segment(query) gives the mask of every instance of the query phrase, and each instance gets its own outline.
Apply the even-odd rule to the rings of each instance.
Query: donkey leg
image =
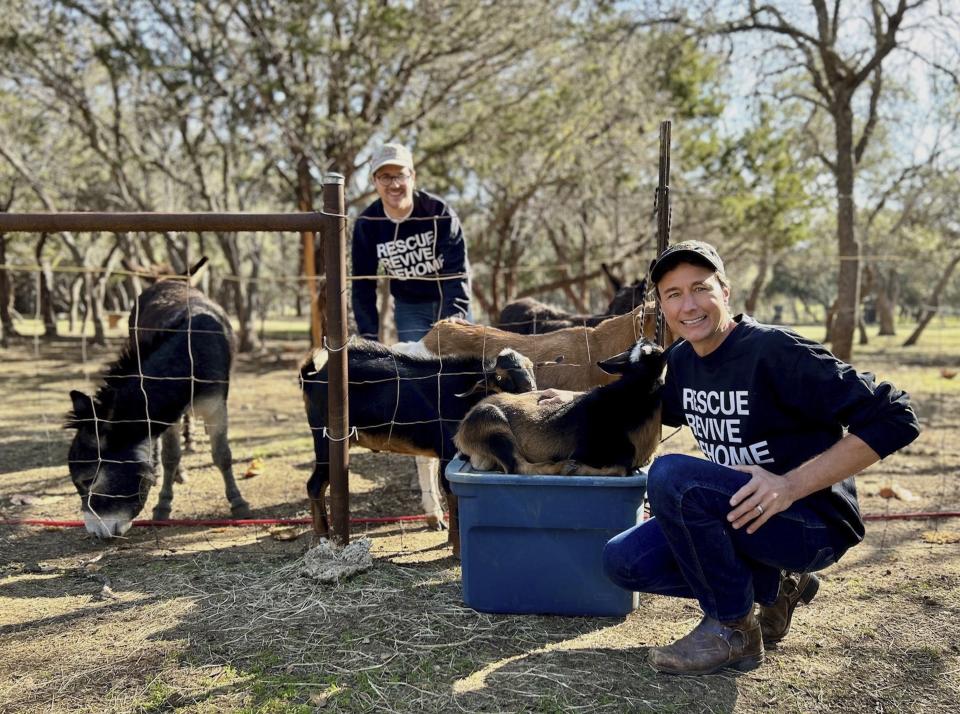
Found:
[[[157,505],[153,508],[153,520],[168,520],[171,513],[173,494],[173,485],[178,472],[181,454],[178,424],[174,424],[164,432],[159,441],[162,441],[161,459],[163,474],[162,484]]]
[[[183,444],[183,448],[186,453],[194,453],[197,451],[195,442],[193,436],[193,418],[189,410],[184,414],[182,424]]]
[[[232,468],[232,456],[227,437],[227,428],[228,422],[225,402],[221,400],[205,417],[205,427],[210,437],[212,458],[214,462],[221,472],[225,487],[225,494],[231,506],[231,514],[237,518],[252,518],[252,512],[248,503],[242,496],[236,482]]]

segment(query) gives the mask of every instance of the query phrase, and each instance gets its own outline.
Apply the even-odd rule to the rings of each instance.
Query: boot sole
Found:
[[[800,593],[800,600],[807,604],[811,602],[819,591],[820,583],[818,578],[813,574],[803,589]]]
[[[761,653],[723,664],[715,668],[702,670],[677,670],[666,668],[661,669],[651,663],[651,665],[657,672],[665,674],[676,675],[688,675],[697,676],[708,675],[718,673],[728,669],[743,672],[748,672],[756,669],[763,663],[765,654]]]

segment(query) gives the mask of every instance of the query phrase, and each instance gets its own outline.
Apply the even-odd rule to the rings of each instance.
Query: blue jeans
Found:
[[[729,498],[750,479],[749,475],[699,458],[675,454],[658,457],[648,474],[648,496],[653,517],[609,540],[603,551],[604,571],[613,582],[628,590],[697,599],[705,614],[723,622],[737,620],[751,611],[755,602],[771,606],[777,598],[782,570],[808,573],[835,563],[848,547],[842,535],[800,501],[772,517],[751,536],[744,527],[734,530],[725,518],[730,511]]]
[[[398,340],[403,342],[420,340],[430,329],[439,318],[442,305],[441,301],[421,302],[408,302],[395,299],[394,304],[395,319],[398,335]],[[472,315],[468,312],[466,319],[472,321]]]

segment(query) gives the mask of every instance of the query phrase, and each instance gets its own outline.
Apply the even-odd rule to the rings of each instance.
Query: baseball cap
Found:
[[[725,273],[723,262],[714,247],[706,242],[694,240],[689,240],[673,244],[666,248],[656,259],[650,269],[652,283],[657,284],[664,274],[681,262],[687,262],[708,267],[721,274]]]
[[[370,172],[371,176],[375,174],[378,169],[386,165],[392,165],[407,168],[412,171],[414,169],[412,155],[408,148],[398,143],[388,143],[381,146],[374,154],[372,159]]]

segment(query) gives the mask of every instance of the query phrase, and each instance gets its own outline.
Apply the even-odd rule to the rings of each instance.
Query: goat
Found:
[[[514,350],[502,349],[497,357],[486,360],[474,357],[427,357],[411,356],[368,340],[359,339],[352,342],[348,352],[350,424],[356,431],[353,440],[363,446],[377,450],[439,458],[444,469],[455,453],[453,438],[457,426],[465,414],[488,392],[525,392],[536,388],[531,361]],[[326,504],[326,492],[329,480],[329,443],[325,430],[328,420],[326,349],[313,352],[301,365],[300,377],[307,418],[314,440],[315,466],[307,485],[314,521],[320,525],[321,536],[329,531]],[[456,498],[450,490],[446,477],[442,475],[441,483],[446,496],[450,515],[449,540],[456,556],[460,553]]]
[[[181,455],[179,429],[171,429],[189,409],[201,415],[210,436],[213,461],[221,471],[232,513],[236,517],[250,517],[250,508],[239,492],[232,470],[232,458],[227,437],[227,399],[234,338],[225,311],[203,294],[182,281],[159,281],[139,295],[131,320],[129,337],[119,357],[107,368],[103,383],[93,397],[75,390],[70,392],[73,408],[64,426],[77,430],[68,455],[69,473],[79,493],[87,531],[104,538],[124,534],[144,505],[151,486],[156,482],[154,451],[156,439],[162,439],[163,484],[152,517],[158,521],[169,517],[172,504],[172,490]]]
[[[482,471],[501,470],[509,474],[549,474],[624,475],[649,462],[656,450],[660,438],[661,377],[665,363],[663,349],[642,338],[631,349],[598,364],[604,370],[621,376],[616,382],[576,395],[572,400],[559,405],[540,405],[540,392],[517,395],[499,394],[484,399],[466,414],[454,438],[455,446],[469,458],[474,469]]]
[[[653,311],[640,306],[626,314],[608,318],[595,327],[572,327],[540,335],[523,335],[485,326],[475,325],[454,319],[438,321],[421,340],[423,350],[437,356],[463,355],[487,358],[511,347],[536,362],[535,374],[537,384],[542,388],[552,388],[582,391],[611,382],[614,378],[595,365],[593,360],[600,360],[619,353],[633,345],[641,335],[653,337],[655,328]]]
[[[621,281],[613,276],[604,263],[603,268],[614,289],[615,293],[604,314],[595,315],[576,315],[528,297],[507,304],[500,313],[497,323],[498,327],[507,331],[522,334],[541,334],[575,326],[595,326],[608,317],[627,313],[644,303],[647,290],[647,282],[645,278],[624,287]]]

